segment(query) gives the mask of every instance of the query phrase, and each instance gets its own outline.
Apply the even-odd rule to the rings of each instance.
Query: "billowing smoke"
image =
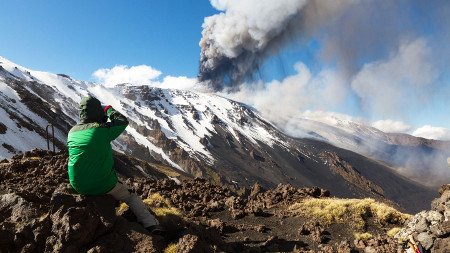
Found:
[[[363,62],[377,57],[384,58],[405,39],[409,40],[428,30],[427,23],[435,22],[443,24],[436,33],[444,36],[432,40],[439,44],[448,39],[449,1],[443,0],[337,0],[330,1],[316,0],[210,0],[212,5],[222,12],[205,19],[200,44],[201,50],[200,61],[199,80],[210,86],[215,90],[222,90],[226,87],[235,90],[245,81],[252,79],[266,60],[293,42],[301,48],[302,42],[306,42],[313,38],[320,42],[320,54],[316,56],[321,61],[335,65],[349,78],[361,69]]]
[[[199,80],[211,86],[216,90],[221,90],[226,86],[231,87],[239,85],[247,78],[251,77],[261,64],[270,56],[278,53],[281,48],[294,39],[299,38],[303,35],[307,36],[322,26],[337,19],[347,7],[360,1],[358,0],[342,0],[330,1],[308,0],[282,0],[278,1],[268,0],[210,0],[214,7],[225,12],[204,19],[202,38],[200,42],[201,52]]]

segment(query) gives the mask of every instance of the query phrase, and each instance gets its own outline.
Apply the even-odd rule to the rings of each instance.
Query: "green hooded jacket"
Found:
[[[68,172],[70,183],[75,190],[81,194],[88,195],[100,195],[109,192],[116,184],[118,179],[115,171],[113,167],[113,160],[111,142],[115,139],[124,131],[128,124],[127,120],[123,115],[116,111],[111,106],[106,112],[106,116],[101,105],[100,101],[93,97],[84,97],[80,104],[80,123],[74,126],[69,132],[67,141],[69,154],[68,168]]]

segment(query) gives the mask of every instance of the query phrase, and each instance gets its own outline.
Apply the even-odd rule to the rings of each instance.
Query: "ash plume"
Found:
[[[358,0],[339,0],[331,2],[327,1],[303,0],[284,0],[280,1],[266,0],[249,0],[245,1],[233,0],[211,0],[214,7],[225,12],[206,18],[203,27],[202,38],[200,42],[201,51],[199,80],[209,85],[215,90],[221,90],[226,86],[232,87],[241,84],[247,77],[251,77],[263,61],[268,57],[277,53],[284,46],[295,38],[299,38],[304,35],[310,34],[319,27],[335,19],[349,6],[360,1]]]
[[[336,65],[348,79],[360,70],[362,62],[375,57],[385,58],[401,41],[410,37],[417,37],[417,33],[422,33],[427,22],[433,20],[445,27],[449,20],[448,16],[449,2],[444,0],[427,1],[423,0],[336,0],[332,1],[314,0],[248,0],[244,1],[234,0],[210,0],[212,5],[222,13],[205,18],[202,32],[199,74],[198,80],[218,91],[227,88],[237,91],[241,83],[253,77],[267,58],[277,54],[290,43],[296,43],[299,47],[313,37],[321,43],[318,60]],[[419,10],[420,14],[411,14],[413,8]],[[441,32],[448,39],[448,29]]]

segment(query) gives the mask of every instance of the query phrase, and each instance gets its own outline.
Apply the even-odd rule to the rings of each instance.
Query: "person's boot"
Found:
[[[150,226],[145,228],[151,235],[155,235],[162,236],[164,237],[167,232],[164,228],[159,225],[152,225],[154,226]]]

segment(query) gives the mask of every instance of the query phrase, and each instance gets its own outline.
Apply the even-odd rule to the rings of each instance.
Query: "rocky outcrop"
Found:
[[[0,243],[0,249],[13,252],[78,252],[82,251],[95,252],[122,252],[126,251],[151,252],[157,252],[154,239],[138,224],[127,220],[115,214],[115,200],[108,196],[96,197],[83,197],[70,191],[70,187],[61,184],[59,188],[53,193],[49,202],[39,206],[34,202],[28,201],[13,192],[0,195],[0,213],[1,223],[0,234],[4,235]]]
[[[0,252],[78,252],[82,251],[95,252],[159,252],[155,241],[142,226],[133,221],[129,221],[115,213],[116,201],[108,196],[91,197],[81,196],[72,190],[67,180],[67,156],[63,153],[54,153],[38,150],[15,156],[12,160],[5,160],[0,163],[0,232]]]
[[[440,197],[434,200],[431,205],[431,210],[427,211],[423,211],[415,215],[406,226],[395,237],[402,241],[407,241],[410,235],[423,246],[425,250],[429,250],[432,252],[450,252],[450,184],[442,186],[439,192],[440,193]]]

